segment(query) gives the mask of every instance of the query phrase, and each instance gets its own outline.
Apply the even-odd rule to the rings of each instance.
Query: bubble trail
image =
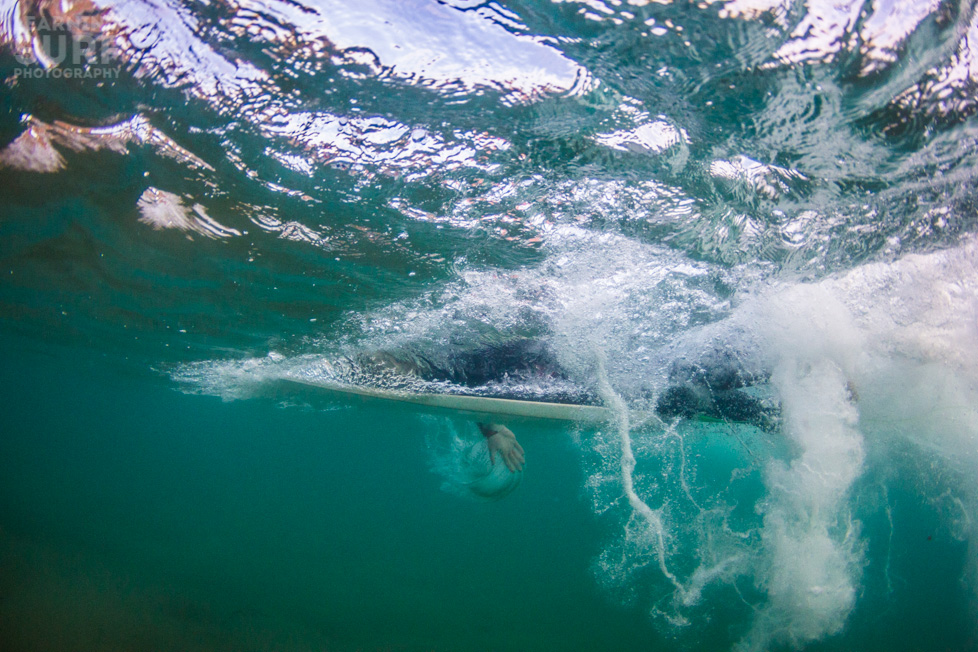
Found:
[[[599,395],[604,403],[614,414],[613,424],[619,434],[621,450],[621,477],[623,490],[631,508],[645,523],[655,545],[655,551],[660,571],[674,586],[681,597],[685,596],[686,588],[668,568],[666,557],[665,530],[661,510],[652,509],[636,492],[633,478],[636,462],[632,446],[630,413],[625,401],[614,390],[608,380],[603,355],[597,350],[595,356],[596,387]]]

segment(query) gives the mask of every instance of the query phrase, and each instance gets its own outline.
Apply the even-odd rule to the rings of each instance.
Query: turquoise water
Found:
[[[969,3],[843,3],[752,0],[673,2],[306,1],[29,3],[1,0],[0,5],[0,339],[4,396],[0,435],[0,650],[943,650],[978,651],[978,489],[978,240],[976,236],[976,9]],[[378,351],[417,350],[435,361],[513,336],[544,340],[573,379],[601,396],[615,418],[596,425],[509,420],[528,457],[520,487],[495,503],[454,490],[460,444],[479,440],[471,418],[324,391],[289,380],[335,381],[341,362]],[[770,379],[751,391],[780,406],[781,421],[768,431],[737,423],[661,422],[649,413],[676,365],[719,350]]]

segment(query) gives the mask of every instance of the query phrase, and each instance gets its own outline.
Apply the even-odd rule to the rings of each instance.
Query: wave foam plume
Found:
[[[23,133],[0,153],[0,166],[32,172],[55,172],[65,167],[64,159],[54,146],[58,145],[76,152],[108,150],[121,155],[127,154],[129,145],[149,146],[159,155],[172,159],[191,168],[213,172],[214,168],[192,153],[179,145],[140,114],[128,120],[111,125],[96,127],[84,127],[57,120],[49,124],[29,115],[24,118],[27,127]]]
[[[57,172],[65,167],[65,162],[63,157],[53,145],[51,136],[46,125],[36,123],[29,125],[25,131],[0,152],[0,167],[30,172],[45,173]]]
[[[169,229],[198,233],[211,238],[223,238],[242,235],[240,231],[221,225],[208,215],[202,205],[196,204],[189,208],[183,202],[181,196],[151,186],[141,196],[137,204],[141,215],[139,221],[158,230]]]

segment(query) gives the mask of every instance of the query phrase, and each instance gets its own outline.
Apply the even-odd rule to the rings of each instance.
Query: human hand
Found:
[[[494,425],[490,429],[484,430],[491,461],[494,465],[496,453],[500,454],[508,469],[513,473],[522,471],[525,461],[524,451],[512,432],[504,426]]]

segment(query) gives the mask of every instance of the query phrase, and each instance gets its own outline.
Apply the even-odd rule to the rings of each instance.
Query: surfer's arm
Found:
[[[521,471],[525,462],[524,452],[522,447],[516,439],[512,431],[502,425],[489,423],[479,423],[478,427],[486,439],[491,461],[495,463],[495,455],[498,451],[504,462],[511,472]]]

